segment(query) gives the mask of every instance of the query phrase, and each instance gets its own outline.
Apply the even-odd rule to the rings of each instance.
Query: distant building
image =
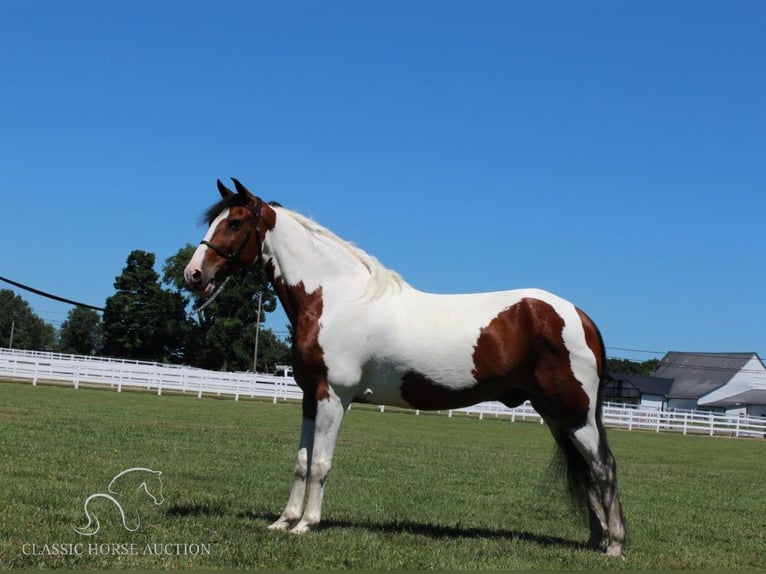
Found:
[[[667,399],[667,395],[673,383],[672,379],[620,373],[611,373],[612,380],[606,386],[604,390],[604,400],[612,402],[624,403],[659,410],[665,410]]]
[[[652,375],[665,379],[672,379],[672,384],[667,394],[666,409],[708,409],[723,410],[731,414],[746,414],[756,416],[766,416],[766,368],[757,353],[700,353],[668,352],[661,361]]]

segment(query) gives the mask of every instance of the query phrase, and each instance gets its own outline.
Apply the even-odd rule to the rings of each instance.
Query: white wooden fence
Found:
[[[684,411],[662,411],[651,409],[632,408],[616,403],[605,403],[603,409],[603,421],[605,426],[632,430],[680,432],[684,434],[700,434],[739,437],[766,438],[766,418],[731,415],[709,411],[690,410]],[[512,421],[521,420],[536,420],[543,424],[542,418],[528,402],[511,410],[500,403],[488,402],[479,404],[456,411],[477,414],[480,419],[486,417],[510,417]]]
[[[31,381],[34,386],[39,382],[53,382],[70,384],[77,389],[81,384],[111,387],[119,393],[125,388],[154,392],[160,395],[164,392],[189,393],[201,397],[205,395],[232,396],[236,401],[240,398],[269,398],[275,403],[279,400],[300,399],[303,393],[292,378],[260,374],[210,371],[188,367],[126,360],[7,349],[0,348],[0,379]],[[705,411],[663,411],[633,408],[607,403],[604,407],[603,416],[604,424],[611,427],[658,432],[663,431],[739,437],[766,437],[766,418],[729,415]],[[511,410],[500,402],[486,402],[469,407],[447,411],[449,417],[459,414],[509,419],[514,422],[527,420],[542,423],[542,419],[528,402]]]
[[[82,384],[103,386],[107,385],[119,392],[125,389],[135,389],[156,392],[159,396],[164,392],[194,393],[201,398],[203,394],[232,396],[237,400],[241,397],[271,397],[275,403],[278,399],[301,399],[302,393],[292,378],[260,374],[211,371],[182,366],[117,359],[27,351],[0,349],[0,378],[30,380],[34,386],[40,381],[72,384],[76,389]]]

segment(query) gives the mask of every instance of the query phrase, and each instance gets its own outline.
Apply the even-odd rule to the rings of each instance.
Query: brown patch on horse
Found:
[[[402,398],[413,408],[425,410],[444,410],[463,407],[487,400],[498,400],[498,392],[503,390],[498,386],[492,381],[480,382],[472,387],[461,389],[450,389],[441,385],[422,374],[414,371],[408,371],[402,377],[402,384],[400,389]]]
[[[452,389],[443,386],[419,373],[409,372],[402,377],[401,395],[404,400],[415,408],[426,410],[439,410],[464,407],[484,401],[498,400],[508,404],[519,404],[528,398],[524,390],[531,376],[529,353],[524,336],[532,329],[522,302],[506,309],[493,319],[488,326],[481,329],[473,354],[474,369],[472,373],[476,384],[468,388]]]
[[[252,232],[249,239],[242,250],[239,259],[242,262],[255,262],[262,252],[263,243],[266,233],[274,228],[276,224],[276,213],[268,204],[261,202],[257,223],[257,232]],[[233,251],[241,240],[240,235],[247,232],[247,228],[253,224],[252,218],[256,216],[248,207],[232,206],[226,221],[235,220],[240,220],[244,222],[238,234],[221,245],[225,249],[229,251]],[[212,241],[215,245],[217,233],[212,237]],[[225,222],[221,222],[225,230]]]
[[[298,314],[298,310],[294,306],[293,302],[294,298],[290,295],[288,287],[281,276],[277,277],[274,263],[270,258],[265,265],[265,270],[271,284],[294,330]]]
[[[309,418],[316,418],[317,401],[329,399],[329,388],[327,380],[328,370],[324,360],[324,354],[318,339],[323,308],[322,287],[310,293],[307,292],[302,281],[293,286],[288,285],[281,276],[276,277],[273,261],[267,261],[266,271],[277,295],[287,315],[293,329],[292,355],[295,380],[304,392],[303,405],[303,415]]]
[[[550,304],[536,299],[527,299],[537,332],[534,348],[535,360],[535,375],[536,389],[530,393],[530,398],[535,409],[545,416],[553,416],[563,428],[577,428],[586,423],[590,400],[581,383],[575,378],[570,361],[570,355],[563,338],[564,320]]]
[[[259,220],[260,233],[262,240],[265,238],[267,232],[271,231],[276,225],[277,216],[275,210],[268,204],[264,202],[261,206],[261,210]]]
[[[590,399],[573,375],[569,360],[569,352],[563,340],[564,321],[549,303],[536,299],[526,298],[500,312],[486,327],[481,329],[473,354],[473,386],[461,389],[450,389],[419,373],[409,371],[402,378],[401,394],[404,400],[414,408],[429,410],[457,408],[489,400],[497,400],[514,407],[529,398],[537,410],[545,416],[555,416],[565,426],[572,429],[585,423]]]
[[[534,334],[536,330],[535,319],[532,313],[530,299],[524,299],[499,313],[487,326],[482,328],[474,348],[473,359],[474,365],[473,376],[478,381],[490,379],[504,381],[515,375],[526,380],[532,373]]]

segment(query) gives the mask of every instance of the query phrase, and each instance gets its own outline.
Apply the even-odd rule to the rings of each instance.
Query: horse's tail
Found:
[[[79,534],[85,536],[93,536],[100,530],[100,523],[95,513],[91,514],[88,508],[88,503],[92,500],[93,495],[86,500],[84,507],[84,511],[88,522],[85,526],[79,527],[73,527],[73,530]]]
[[[571,440],[568,429],[557,428],[553,434],[557,447],[557,456],[555,462],[556,466],[560,473],[565,474],[571,505],[578,511],[588,507],[588,492],[593,480],[590,466]]]
[[[82,527],[72,527],[79,534],[89,536],[95,535],[100,530],[100,523],[96,514],[89,511],[89,505],[92,500],[97,499],[104,499],[113,503],[116,507],[121,517],[122,523],[125,529],[131,532],[137,531],[140,526],[140,517],[136,511],[136,525],[132,527],[128,524],[126,515],[119,501],[111,495],[103,493],[96,493],[87,498],[84,505],[84,510],[88,523]]]
[[[73,527],[74,531],[83,536],[92,536],[96,534],[100,529],[100,525],[98,519],[94,515],[95,521],[95,526],[91,526],[91,521],[86,525],[82,527]]]

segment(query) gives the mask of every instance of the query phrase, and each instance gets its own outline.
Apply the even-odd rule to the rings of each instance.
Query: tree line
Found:
[[[234,274],[216,300],[202,311],[192,315],[189,311],[193,303],[192,296],[185,287],[182,271],[196,249],[188,244],[164,262],[161,276],[155,269],[156,257],[152,252],[133,250],[127,258],[125,266],[114,282],[115,293],[107,298],[103,314],[84,307],[72,307],[58,331],[34,313],[26,301],[9,289],[0,290],[0,334],[7,341],[0,340],[0,346],[38,350],[54,350],[59,352],[181,364],[215,370],[253,370],[255,330],[259,324],[257,371],[270,372],[276,364],[290,363],[290,351],[287,343],[275,335],[272,330],[260,327],[266,316],[276,308],[277,299],[263,270],[254,265]],[[258,294],[262,297],[261,313],[258,317]]]

